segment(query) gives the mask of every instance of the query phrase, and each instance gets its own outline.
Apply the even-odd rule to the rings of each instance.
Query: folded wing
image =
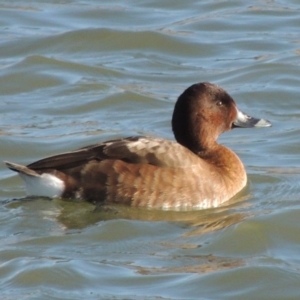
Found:
[[[197,156],[189,150],[176,142],[151,137],[139,136],[130,137],[122,139],[112,140],[89,146],[73,151],[45,158],[28,165],[27,167],[33,170],[40,171],[47,169],[53,169],[60,170],[76,168],[81,166],[91,161],[102,161],[106,159],[115,159],[122,160],[129,163],[136,164],[149,164],[164,167],[190,167],[191,165],[198,164],[202,161]]]

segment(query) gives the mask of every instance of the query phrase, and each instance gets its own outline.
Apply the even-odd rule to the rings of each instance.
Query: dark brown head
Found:
[[[175,105],[172,120],[172,127],[175,137],[178,142],[196,153],[213,147],[219,135],[235,127],[248,127],[259,126],[264,127],[272,125],[264,120],[255,119],[247,116],[239,111],[233,99],[225,90],[218,86],[210,83],[205,82],[195,84],[186,89],[179,97]]]

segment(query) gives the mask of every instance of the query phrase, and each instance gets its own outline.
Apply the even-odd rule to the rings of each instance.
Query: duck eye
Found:
[[[219,99],[216,103],[216,105],[220,107],[221,106],[223,105],[223,102],[220,100]]]

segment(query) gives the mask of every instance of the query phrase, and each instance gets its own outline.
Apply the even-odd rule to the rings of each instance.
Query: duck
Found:
[[[244,165],[238,156],[232,150],[217,142],[219,135],[234,128],[268,127],[272,124],[266,119],[253,118],[240,111],[232,97],[220,86],[207,82],[200,82],[190,86],[178,97],[173,112],[171,123],[175,141],[151,136],[133,136],[105,141],[68,152],[44,158],[32,163],[27,166],[5,161],[6,166],[19,174],[25,184],[28,196],[71,199],[78,199],[91,202],[95,204],[119,204],[157,209],[168,210],[205,209],[221,206],[246,187],[247,183],[247,176]]]

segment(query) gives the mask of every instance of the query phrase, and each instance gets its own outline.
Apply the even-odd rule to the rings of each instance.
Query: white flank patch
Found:
[[[65,185],[63,181],[53,175],[45,173],[39,176],[30,176],[22,173],[18,173],[24,182],[26,187],[27,193],[28,195],[35,196],[40,196],[52,198],[61,196],[65,188]]]

